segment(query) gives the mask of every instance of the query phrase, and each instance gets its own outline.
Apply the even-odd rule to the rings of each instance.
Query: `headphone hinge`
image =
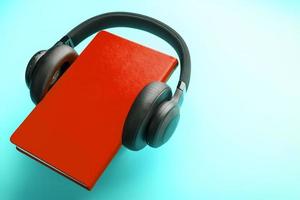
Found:
[[[186,94],[186,85],[183,81],[179,81],[179,82],[176,89],[175,93],[173,97],[173,100],[177,102],[179,105],[180,106],[182,105],[184,98],[185,92]]]
[[[54,46],[61,45],[62,44],[67,45],[73,48],[75,47],[75,46],[71,38],[67,35],[66,35],[58,41]]]

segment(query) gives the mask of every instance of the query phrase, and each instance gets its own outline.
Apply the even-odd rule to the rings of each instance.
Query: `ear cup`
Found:
[[[26,68],[25,77],[26,84],[28,88],[30,88],[32,75],[33,72],[36,68],[37,63],[39,60],[46,52],[45,50],[42,50],[33,55],[28,64]]]
[[[130,149],[135,151],[139,150],[143,148],[147,145],[146,138],[146,133],[150,118],[151,118],[154,112],[159,106],[162,102],[170,100],[172,97],[172,93],[171,89],[167,84],[160,82],[152,82],[146,86],[138,95],[133,104],[129,112],[124,125],[123,132],[123,137],[122,139],[123,145]]]
[[[39,103],[48,91],[64,72],[74,61],[78,56],[78,55],[74,49],[66,45],[60,45],[52,48],[47,51],[39,60],[36,65],[36,69],[33,71],[31,80],[30,91],[31,99],[35,104]]]
[[[161,104],[151,119],[150,122],[147,132],[147,141],[148,145],[155,148],[159,147],[168,141],[174,132],[176,128],[180,118],[180,110],[178,104],[174,101],[170,100],[172,101],[168,101]]]

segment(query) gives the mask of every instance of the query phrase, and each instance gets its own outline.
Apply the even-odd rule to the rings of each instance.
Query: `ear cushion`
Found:
[[[147,142],[149,146],[154,147],[156,148],[161,146],[168,141],[173,134],[176,128],[180,118],[180,110],[178,104],[174,101],[170,100],[172,101],[168,101],[161,104],[151,119],[150,122],[147,132]]]
[[[74,61],[78,56],[78,55],[74,49],[66,45],[60,45],[54,47],[50,49],[41,57],[37,63],[36,70],[33,71],[31,84],[30,89],[30,93],[32,101],[36,104],[40,102],[45,95],[54,83],[62,74]]]
[[[28,88],[30,88],[32,75],[33,72],[36,68],[37,63],[39,60],[46,52],[45,50],[42,50],[33,55],[28,64],[26,68],[25,77],[26,84]]]
[[[123,132],[123,137],[122,139],[123,145],[132,150],[136,151],[141,149],[145,147],[147,143],[146,142],[146,129],[148,125],[150,119],[154,112],[162,102],[170,100],[172,97],[172,93],[171,89],[167,84],[160,82],[152,82],[146,86],[138,95],[133,104],[129,112],[124,125]]]

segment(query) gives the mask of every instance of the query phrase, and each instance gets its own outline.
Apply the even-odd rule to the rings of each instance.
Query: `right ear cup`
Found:
[[[79,56],[74,49],[66,45],[60,45],[50,48],[44,55],[40,57],[35,67],[36,69],[32,71],[30,89],[30,93],[32,101],[36,104],[39,103],[48,91],[59,78],[66,70],[75,60]]]
[[[169,140],[173,134],[176,128],[180,118],[180,111],[179,106],[177,102],[173,100],[169,101],[167,101],[162,103],[156,111],[152,118],[151,118],[147,132],[147,142],[149,146],[156,148],[161,146]]]
[[[35,69],[36,69],[37,63],[39,60],[46,52],[45,50],[42,50],[33,55],[28,64],[26,70],[25,75],[25,79],[27,87],[30,88],[32,78],[32,74]]]
[[[124,146],[125,146],[129,149],[137,151],[143,148],[147,145],[146,138],[147,133],[146,133],[149,121],[155,111],[159,106],[163,102],[170,100],[172,97],[172,93],[171,89],[167,84],[160,82],[152,82],[146,86],[138,95],[133,104],[129,112],[124,125],[123,132],[123,136],[122,141]]]

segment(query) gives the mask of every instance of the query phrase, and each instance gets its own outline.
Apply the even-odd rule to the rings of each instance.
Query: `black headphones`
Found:
[[[179,57],[181,67],[179,81],[174,95],[172,96],[171,88],[165,83],[161,82],[154,82],[147,85],[137,96],[127,116],[123,129],[123,137],[122,139],[123,145],[132,150],[140,150],[148,144],[152,147],[158,147],[164,144],[172,135],[178,123],[180,115],[179,108],[183,100],[183,96],[189,85],[191,69],[190,55],[187,45],[179,34],[169,26],[155,19],[139,14],[123,12],[113,12],[96,16],[87,20],[74,28],[66,35],[47,51],[43,50],[36,53],[30,60],[27,67],[25,75],[26,84],[30,90],[31,99],[36,104],[40,102],[49,90],[59,78],[75,60],[78,56],[74,48],[82,41],[96,32],[109,28],[116,27],[128,27],[143,30],[153,34],[161,38],[170,44],[176,51]]]

